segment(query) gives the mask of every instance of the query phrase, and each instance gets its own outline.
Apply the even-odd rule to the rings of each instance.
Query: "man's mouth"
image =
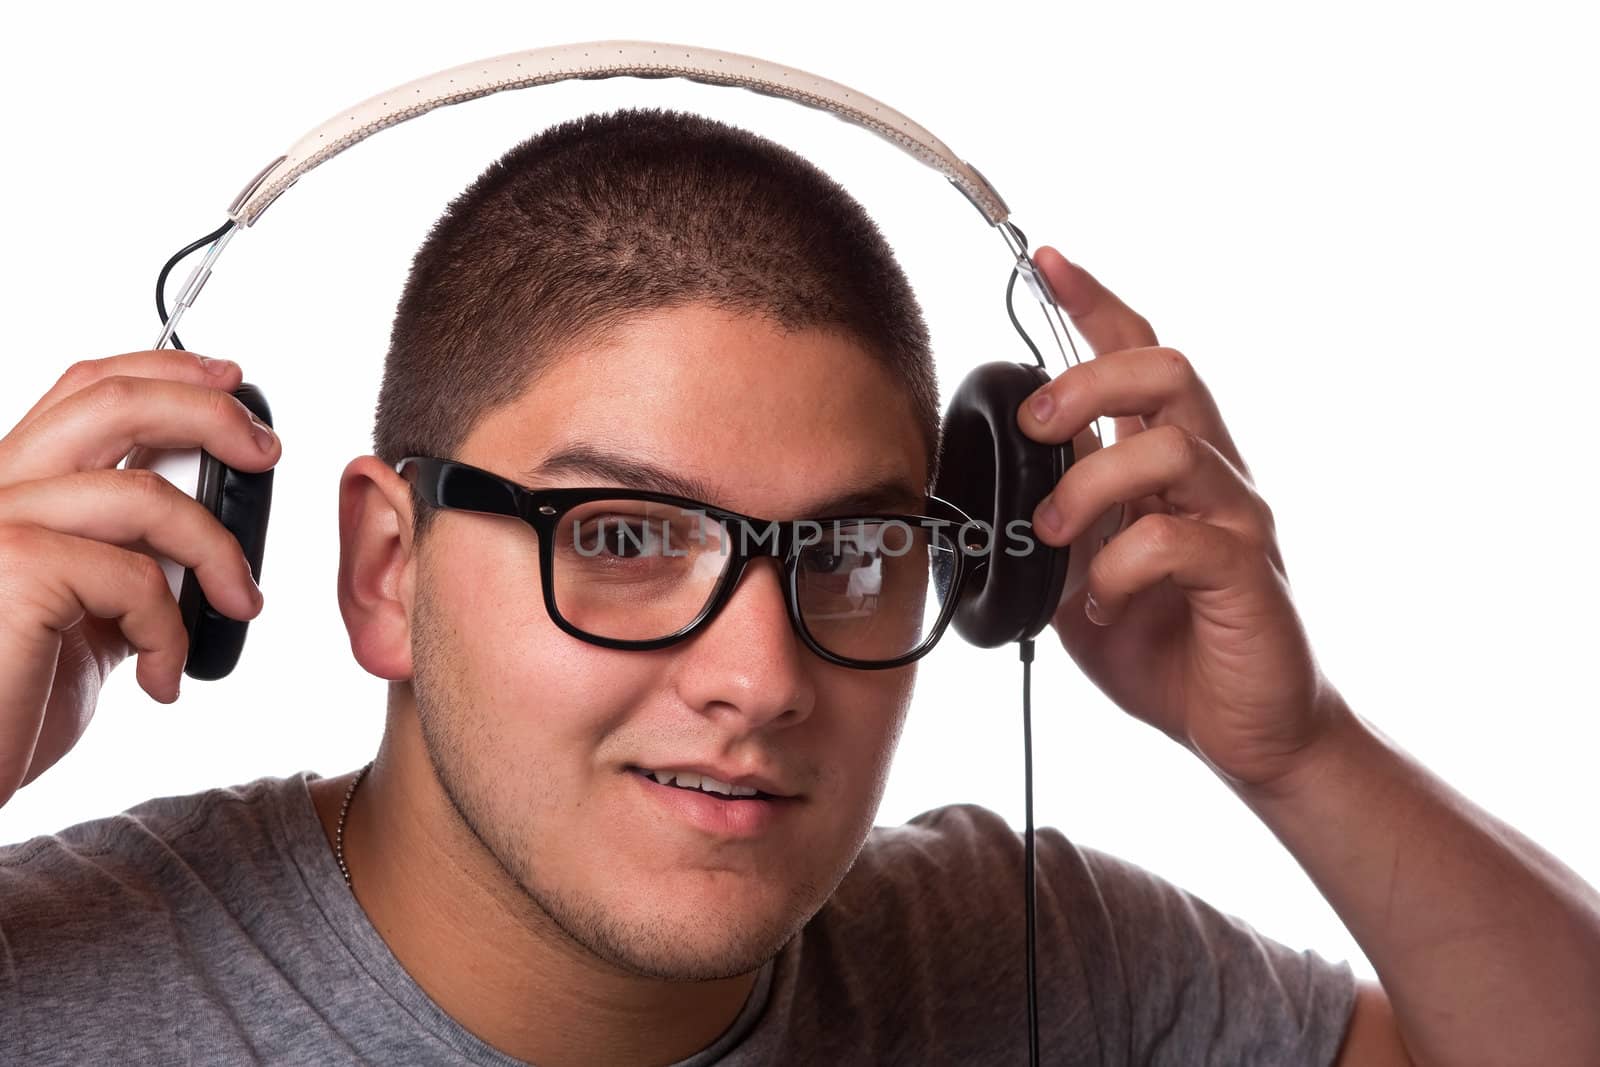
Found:
[[[628,770],[666,786],[703,793],[720,801],[735,802],[749,800],[779,800],[786,799],[748,787],[728,784],[705,775],[684,772],[647,770],[643,768],[630,766]]]
[[[643,799],[702,833],[721,840],[743,840],[754,842],[780,830],[785,821],[794,819],[804,806],[800,795],[777,795],[744,783],[738,788],[698,772],[685,770],[652,770],[636,766],[626,766],[625,770],[638,780]],[[781,788],[774,779],[761,778],[761,784],[773,788]],[[746,783],[759,775],[741,776]]]

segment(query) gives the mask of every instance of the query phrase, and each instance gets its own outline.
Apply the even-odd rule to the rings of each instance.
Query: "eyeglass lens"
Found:
[[[673,635],[693,622],[713,599],[736,553],[774,544],[778,527],[719,521],[700,512],[656,501],[609,499],[578,504],[560,517],[551,548],[551,582],[557,611],[568,623],[587,634],[609,640],[650,641]],[[801,523],[794,594],[803,627],[815,643],[837,657],[872,662],[893,660],[919,649],[935,627],[950,591],[957,548],[952,535],[935,526],[899,520],[837,519]]]

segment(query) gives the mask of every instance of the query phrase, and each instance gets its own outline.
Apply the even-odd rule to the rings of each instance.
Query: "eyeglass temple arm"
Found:
[[[424,501],[431,506],[477,511],[520,518],[529,518],[525,493],[512,483],[496,475],[464,463],[425,457],[411,456],[396,462],[395,471],[410,482]]]

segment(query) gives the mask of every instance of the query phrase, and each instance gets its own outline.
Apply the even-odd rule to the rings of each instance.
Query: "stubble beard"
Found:
[[[455,650],[452,627],[436,606],[426,579],[418,583],[412,631],[413,693],[420,733],[438,784],[463,825],[528,903],[528,924],[537,937],[563,939],[567,951],[575,950],[627,975],[671,981],[700,982],[732,978],[755,971],[787,945],[821,905],[767,921],[746,924],[737,937],[720,939],[714,947],[702,949],[675,938],[657,921],[627,919],[608,910],[596,897],[569,894],[538,879],[539,866],[530,852],[537,828],[498,818],[490,801],[492,782],[499,770],[477,752],[492,753],[499,749],[483,731],[474,731],[473,711],[458,695],[466,691],[454,669],[465,661]],[[814,882],[797,885],[791,900],[816,900]],[[595,863],[604,863],[604,856],[595,851]],[[474,746],[474,733],[485,743]]]

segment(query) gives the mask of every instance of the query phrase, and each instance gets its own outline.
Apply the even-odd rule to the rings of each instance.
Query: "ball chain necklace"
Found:
[[[357,774],[348,787],[342,805],[337,825],[335,850],[337,863],[347,887],[351,887],[351,880],[344,854],[343,842],[348,811],[355,791],[361,780],[370,769],[375,761],[369,761]]]

